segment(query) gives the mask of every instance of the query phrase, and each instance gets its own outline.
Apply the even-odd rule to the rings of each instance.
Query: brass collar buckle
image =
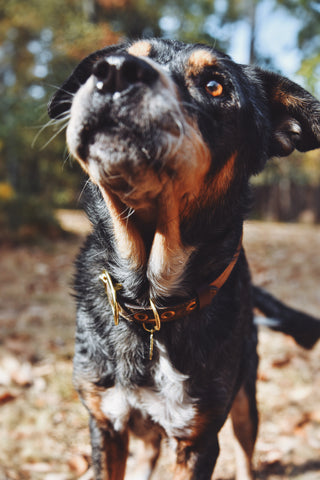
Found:
[[[106,295],[111,306],[112,311],[115,325],[118,325],[119,321],[119,305],[117,301],[117,291],[121,289],[123,285],[119,284],[115,284],[114,286],[111,278],[109,274],[105,269],[99,277],[100,280],[104,283]]]
[[[160,308],[160,314],[151,298],[150,301],[150,307],[146,307],[142,309],[129,305],[124,304],[123,306],[117,302],[117,291],[121,289],[122,285],[118,284],[114,284],[108,272],[105,269],[98,278],[103,282],[108,300],[111,306],[115,325],[118,325],[120,315],[130,321],[138,321],[150,335],[149,359],[153,359],[154,332],[159,331],[161,327],[161,321],[165,322],[174,320],[185,316],[197,309],[201,309],[209,305],[215,296],[228,279],[236,264],[240,255],[242,247],[242,234],[237,247],[237,248],[230,262],[222,273],[212,282],[197,289],[197,296],[188,301],[170,308]]]

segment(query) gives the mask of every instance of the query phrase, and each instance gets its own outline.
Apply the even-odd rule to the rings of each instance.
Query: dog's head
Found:
[[[129,44],[107,47],[94,53],[82,61],[49,103],[49,113],[52,118],[63,118],[70,115],[67,131],[68,148],[92,179],[104,191],[113,192],[125,205],[138,209],[153,203],[170,182],[179,197],[187,202],[202,195],[209,201],[216,202],[225,195],[233,182],[239,182],[262,169],[267,159],[274,155],[286,155],[295,149],[306,151],[320,146],[320,105],[314,98],[299,86],[280,76],[254,67],[238,65],[227,56],[205,45],[191,45],[165,40],[145,40]]]
[[[70,151],[100,189],[109,211],[101,214],[111,217],[118,252],[136,268],[145,268],[151,287],[151,296],[169,296],[177,289],[189,258],[201,243],[201,230],[205,231],[206,239],[230,228],[241,229],[243,212],[247,197],[248,180],[251,175],[260,171],[268,158],[274,155],[286,155],[295,149],[306,151],[320,146],[320,104],[301,87],[278,75],[253,67],[238,65],[227,56],[205,45],[188,45],[176,41],[152,39],[108,47],[98,51],[83,60],[54,96],[49,105],[50,117],[68,121],[67,140]],[[238,242],[236,237],[231,245],[230,255]]]

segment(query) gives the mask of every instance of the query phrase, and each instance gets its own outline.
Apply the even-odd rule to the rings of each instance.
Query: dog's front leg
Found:
[[[90,420],[90,430],[92,450],[92,460],[95,476],[95,480],[123,480],[125,473],[126,463],[128,452],[128,431],[116,432],[110,428],[106,429],[98,426],[96,421],[91,415]]]
[[[216,437],[213,433],[211,438],[206,438],[206,442],[201,442],[201,446],[193,445],[186,441],[178,441],[177,455],[174,480],[210,480],[211,478],[216,461],[219,454],[219,445],[217,435]]]

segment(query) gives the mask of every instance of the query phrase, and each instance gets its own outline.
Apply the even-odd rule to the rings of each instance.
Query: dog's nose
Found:
[[[93,68],[93,73],[96,78],[96,89],[102,93],[110,93],[121,92],[133,85],[141,83],[151,86],[155,82],[159,75],[157,71],[147,62],[139,58],[129,55],[112,55],[98,61]]]

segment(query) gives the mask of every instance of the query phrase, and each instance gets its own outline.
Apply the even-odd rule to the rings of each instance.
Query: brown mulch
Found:
[[[91,480],[90,452],[86,413],[71,384],[74,328],[74,303],[71,297],[72,289],[73,260],[84,237],[75,236],[68,240],[56,241],[40,246],[0,247],[0,296],[0,480]],[[320,343],[311,351],[306,351],[295,345],[291,339],[280,334],[262,329],[259,335],[260,367],[259,371],[258,396],[261,422],[255,457],[255,468],[259,480],[320,480]],[[245,244],[255,283],[263,286],[292,305],[319,316],[320,296],[320,227],[249,222],[245,232]],[[228,422],[221,435],[221,451],[214,479],[229,480],[234,479],[234,463],[231,428]],[[65,226],[75,232],[84,234],[89,227],[81,213],[60,212],[59,216]],[[154,480],[171,479],[170,457],[166,446]]]

